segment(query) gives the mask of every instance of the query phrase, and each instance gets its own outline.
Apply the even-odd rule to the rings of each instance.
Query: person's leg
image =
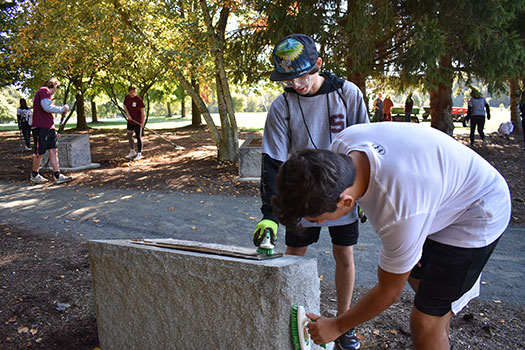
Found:
[[[355,283],[355,269],[353,253],[353,246],[341,246],[333,244],[333,254],[336,265],[335,268],[335,282],[337,298],[337,306],[338,314],[340,315],[347,311],[350,307]]]
[[[287,246],[285,250],[285,254],[289,255],[304,256],[307,250],[307,246],[303,247],[291,247]]]
[[[435,343],[436,346],[440,345],[444,349],[449,349],[449,340],[450,320],[452,316],[452,312],[450,312],[441,317],[428,315],[421,312],[414,307],[413,307],[411,315],[411,329],[414,346],[415,349],[425,349],[427,345],[427,340],[440,337],[433,334],[428,334],[428,328],[430,328],[441,334],[440,341]],[[408,280],[409,284],[417,294],[419,287],[420,279],[410,276]],[[446,322],[445,328],[446,336],[446,341],[445,343],[441,333],[443,332],[442,326],[442,322]],[[435,321],[439,324],[434,325]],[[436,349],[440,349],[438,346]]]
[[[301,232],[286,230],[285,235],[285,241],[286,247],[285,254],[290,255],[304,256],[306,253],[308,245],[309,245],[318,241],[319,236],[321,228],[319,227],[310,227],[305,229]]]
[[[64,176],[66,175],[60,173],[58,154],[57,148],[51,148],[47,151],[49,151],[49,157],[52,168],[55,181],[56,184],[61,184],[72,180],[73,178],[70,176]]]
[[[128,121],[127,126],[127,137],[129,145],[130,150],[128,154],[125,158],[127,159],[131,159],[135,157],[136,155],[135,147],[134,145],[133,134],[135,126],[134,124]]]
[[[427,238],[424,244],[422,256],[420,260],[412,270],[408,281],[416,293],[414,300],[414,305],[411,315],[411,332],[415,349],[449,349],[449,342],[448,337],[451,317],[453,312],[458,314],[462,306],[466,305],[474,296],[467,294],[478,282],[481,272],[497,244],[499,239],[485,247],[477,248],[465,248],[452,246],[436,242]]]
[[[136,126],[135,129],[135,133],[137,141],[137,152],[140,153],[142,152],[143,143],[142,140],[142,129],[140,126]]]
[[[336,264],[335,269],[335,282],[337,298],[337,305],[338,315],[342,314],[350,308],[352,299],[355,282],[355,268],[353,252],[353,246],[358,243],[359,229],[358,220],[348,225],[329,227],[330,234],[332,239],[334,260]],[[336,349],[341,349],[345,350],[352,349],[359,349],[360,344],[354,332],[354,329],[349,329],[336,340]]]
[[[470,142],[471,146],[474,146],[475,136],[475,130],[477,122],[477,118],[475,116],[471,116],[470,121]]]
[[[450,350],[449,337],[449,326],[452,315],[451,311],[442,316],[434,316],[426,314],[413,307],[410,319],[410,326],[413,343],[415,350]]]
[[[32,172],[34,173],[38,173],[43,155],[43,154],[38,153],[42,150],[43,145],[41,145],[42,141],[43,141],[41,137],[40,136],[40,128],[36,128],[32,130],[34,149],[33,148],[32,168]],[[45,154],[45,149],[44,152]]]
[[[32,162],[32,171],[36,173],[38,173],[40,166],[42,158],[42,156],[34,153],[33,155]]]
[[[521,122],[522,128],[523,136],[524,146],[525,144],[525,114],[522,114],[522,118]],[[523,149],[525,150],[525,146]]]
[[[48,181],[48,180],[39,174],[40,165],[44,154],[45,154],[46,150],[45,134],[41,128],[32,129],[34,147],[33,151],[30,181],[38,184],[42,184]]]
[[[48,150],[49,154],[49,158],[53,173],[55,173],[59,172],[59,166],[58,153],[56,148],[54,148]]]
[[[26,148],[30,148],[30,135],[31,131],[30,127],[26,124],[23,124],[22,129],[23,136],[25,143]]]
[[[130,150],[134,150],[135,149],[133,137],[133,130],[127,130],[127,136]]]
[[[485,136],[484,131],[485,117],[480,117],[478,123],[478,132],[481,138],[483,143],[485,144]]]

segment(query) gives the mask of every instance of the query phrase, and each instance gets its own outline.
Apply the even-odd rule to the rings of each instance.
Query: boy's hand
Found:
[[[259,247],[264,237],[264,233],[267,229],[270,230],[270,235],[271,243],[275,245],[276,238],[278,226],[278,224],[272,220],[266,219],[262,219],[257,225],[253,235],[253,242],[255,246]]]
[[[306,314],[307,317],[311,319],[312,322],[309,322],[307,328],[312,340],[319,345],[328,343],[338,338],[342,334],[339,330],[335,321],[335,318],[325,318],[315,314]]]

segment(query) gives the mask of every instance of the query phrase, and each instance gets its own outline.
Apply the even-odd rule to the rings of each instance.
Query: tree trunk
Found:
[[[96,103],[95,101],[91,100],[92,123],[98,123],[98,119]]]
[[[451,59],[449,55],[440,56],[439,64],[442,71],[441,80],[436,85],[439,87],[430,91],[431,126],[446,133],[452,137],[454,128],[452,117],[452,97],[453,75],[453,70],[451,66]]]
[[[76,96],[77,106],[76,104],[77,123],[76,130],[87,130],[89,129],[87,124],[85,112],[84,101],[84,96],[82,92],[77,92]]]
[[[172,114],[170,102],[167,102],[167,109],[168,113],[166,117],[169,118],[173,117],[172,116]]]
[[[145,115],[144,128],[147,125],[150,113],[150,104],[149,93],[146,93],[143,99],[147,100],[146,101],[146,110]],[[143,130],[144,132],[144,129]]]
[[[521,130],[521,124],[519,116],[520,114],[519,108],[520,96],[520,91],[517,78],[512,78],[509,83],[510,87],[510,102],[511,120],[513,123],[516,130]]]
[[[353,72],[355,73],[347,74],[347,80],[353,82],[361,91],[362,92],[364,101],[368,112],[368,97],[366,93],[366,80],[364,74],[360,72]]]
[[[219,148],[220,142],[221,137],[219,131],[212,118],[206,105],[201,97],[198,92],[194,90],[189,81],[187,80],[179,69],[176,69],[173,71],[177,79],[181,84],[185,92],[189,94],[194,102],[196,103],[210,131],[213,141],[217,148]]]
[[[84,99],[84,94],[82,78],[81,77],[77,77],[73,79],[73,84],[75,88],[76,92],[76,107],[77,123],[76,130],[87,130],[89,129],[87,124],[85,112]]]
[[[353,82],[361,91],[364,97],[365,95],[366,97],[366,80],[364,75],[360,72],[353,72],[355,73],[347,74],[347,80]]]
[[[452,89],[452,83],[449,85],[440,83],[438,89],[430,91],[431,126],[446,133],[452,137],[454,128],[452,118],[452,99],[451,95]]]
[[[173,71],[177,79],[181,84],[185,92],[191,96],[192,100],[196,102],[199,109],[208,126],[213,140],[218,149],[221,141],[220,133],[211,116],[207,107],[198,92],[195,91],[180,69],[175,68]],[[140,27],[133,24],[123,7],[118,0],[113,0],[114,7],[123,18],[126,25],[137,33],[142,39],[147,40],[148,36],[144,34]],[[211,25],[211,20],[206,7],[205,15],[207,15],[206,19]],[[159,52],[160,50],[151,43],[155,51]],[[201,5],[206,5],[206,2],[201,2]],[[224,27],[227,25],[224,22]],[[211,26],[212,30],[213,26]]]
[[[186,96],[183,92],[183,95],[181,99],[181,118],[185,118],[186,116],[185,99]]]
[[[221,122],[221,138],[218,153],[219,160],[224,161],[235,161],[238,157],[238,131],[228,82],[225,67],[225,62],[223,54],[223,49],[225,45],[225,33],[228,16],[231,8],[225,6],[221,9],[218,23],[214,26],[205,0],[199,0],[206,25],[208,29],[208,37],[211,49],[214,55],[217,87],[217,96],[219,104],[219,110]]]
[[[192,120],[192,126],[200,126],[201,124],[201,114],[196,103],[192,100],[191,108]],[[194,90],[197,92],[201,91],[200,90],[198,82],[194,79],[192,78],[191,82]]]
[[[234,159],[228,158],[232,151],[231,146],[231,127],[228,120],[228,116],[227,109],[225,101],[225,96],[221,93],[222,89],[222,83],[220,78],[217,73],[216,81],[217,89],[218,108],[221,124],[221,141],[218,150],[218,156],[220,160],[232,160]],[[234,158],[237,156],[235,154]]]

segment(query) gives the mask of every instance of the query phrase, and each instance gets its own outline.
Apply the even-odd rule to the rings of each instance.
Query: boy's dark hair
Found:
[[[277,193],[271,198],[274,209],[279,221],[289,229],[296,229],[297,224],[302,217],[315,217],[327,212],[332,212],[336,210],[339,197],[344,190],[354,184],[356,171],[352,159],[348,156],[326,150],[312,149],[307,149],[296,152],[282,165],[276,178]]]
[[[57,88],[60,86],[60,82],[55,78],[49,78],[44,84],[45,87],[50,88]]]
[[[136,86],[132,85],[131,84],[128,88],[128,93],[130,91],[137,90]]]

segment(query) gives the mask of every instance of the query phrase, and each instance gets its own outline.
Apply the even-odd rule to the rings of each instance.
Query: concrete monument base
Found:
[[[100,167],[99,163],[91,163],[89,136],[88,134],[61,134],[58,143],[58,149],[57,147],[60,169],[63,170],[76,171]],[[52,167],[48,162],[49,156],[49,152],[46,152],[43,157],[42,166],[48,163],[48,168]]]
[[[290,313],[292,303],[303,305],[308,312],[319,313],[320,303],[319,279],[316,259],[292,256],[257,261],[210,254],[134,244],[127,240],[106,240],[102,241],[90,241],[89,248],[100,346],[102,350],[124,349],[254,349],[291,350]]]
[[[261,170],[262,144],[262,137],[258,136],[249,136],[243,143],[239,148],[239,176],[234,179],[241,181],[260,181]]]

